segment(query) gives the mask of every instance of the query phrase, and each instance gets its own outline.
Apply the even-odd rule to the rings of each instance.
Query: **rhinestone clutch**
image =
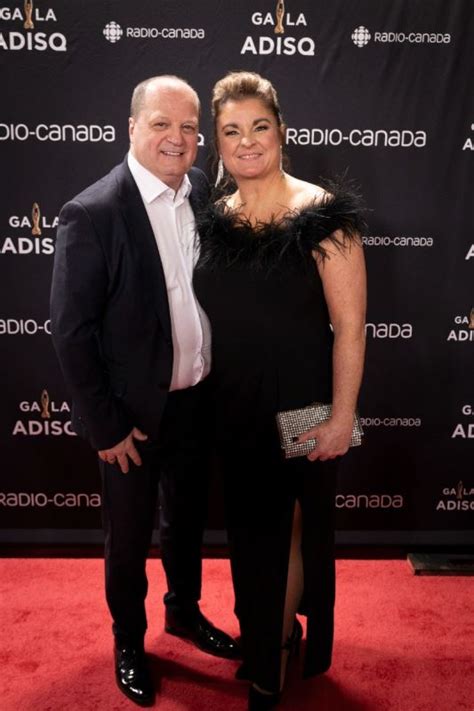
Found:
[[[332,404],[314,403],[303,408],[284,411],[277,413],[276,417],[281,446],[285,453],[285,458],[291,458],[306,455],[314,449],[317,443],[315,439],[312,439],[300,444],[294,442],[293,439],[308,430],[324,422],[331,417]],[[354,417],[354,422],[350,447],[362,445],[362,440],[363,432],[361,422],[357,411]]]

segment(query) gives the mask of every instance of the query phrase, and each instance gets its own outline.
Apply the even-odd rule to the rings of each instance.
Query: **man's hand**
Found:
[[[101,460],[108,463],[113,464],[117,462],[120,467],[121,471],[125,474],[129,472],[129,465],[128,456],[135,465],[140,466],[142,461],[138,452],[135,447],[133,440],[145,441],[148,437],[137,428],[133,428],[132,432],[122,441],[112,448],[98,451],[98,455]]]
[[[302,443],[312,439],[316,439],[316,447],[307,455],[307,459],[311,461],[319,460],[324,461],[343,455],[348,451],[352,434],[352,422],[347,422],[343,424],[335,423],[330,419],[325,422],[303,433],[298,437],[297,442]]]

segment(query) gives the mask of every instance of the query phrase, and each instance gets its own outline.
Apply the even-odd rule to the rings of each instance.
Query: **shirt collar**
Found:
[[[192,185],[187,174],[185,174],[179,188],[175,191],[147,169],[129,151],[127,157],[128,166],[136,183],[144,202],[148,204],[157,198],[161,196],[177,205],[181,204],[190,194],[192,189]]]

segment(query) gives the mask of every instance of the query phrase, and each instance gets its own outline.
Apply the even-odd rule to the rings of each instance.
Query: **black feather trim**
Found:
[[[330,240],[336,248],[343,249],[349,242],[358,239],[365,226],[363,206],[359,194],[338,184],[327,181],[324,185],[326,193],[323,199],[318,198],[301,209],[289,211],[277,219],[254,225],[221,202],[210,205],[196,217],[200,243],[200,257],[196,268],[214,269],[238,266],[267,271],[276,268],[300,268],[304,265],[314,267],[313,252],[317,253],[324,259],[329,257],[327,250],[320,244],[324,240]],[[342,235],[336,235],[339,230]]]

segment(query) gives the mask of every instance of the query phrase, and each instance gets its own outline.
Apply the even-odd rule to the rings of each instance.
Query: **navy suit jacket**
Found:
[[[125,160],[107,175],[83,191],[62,208],[59,218],[51,297],[51,321],[53,341],[66,382],[73,398],[72,423],[75,430],[97,450],[110,448],[125,438],[135,425],[150,436],[156,436],[168,394],[172,371],[173,349],[168,299],[162,264],[154,235],[139,191]],[[192,168],[188,174],[193,187],[189,200],[195,212],[207,202],[209,189],[206,177],[202,171]]]

